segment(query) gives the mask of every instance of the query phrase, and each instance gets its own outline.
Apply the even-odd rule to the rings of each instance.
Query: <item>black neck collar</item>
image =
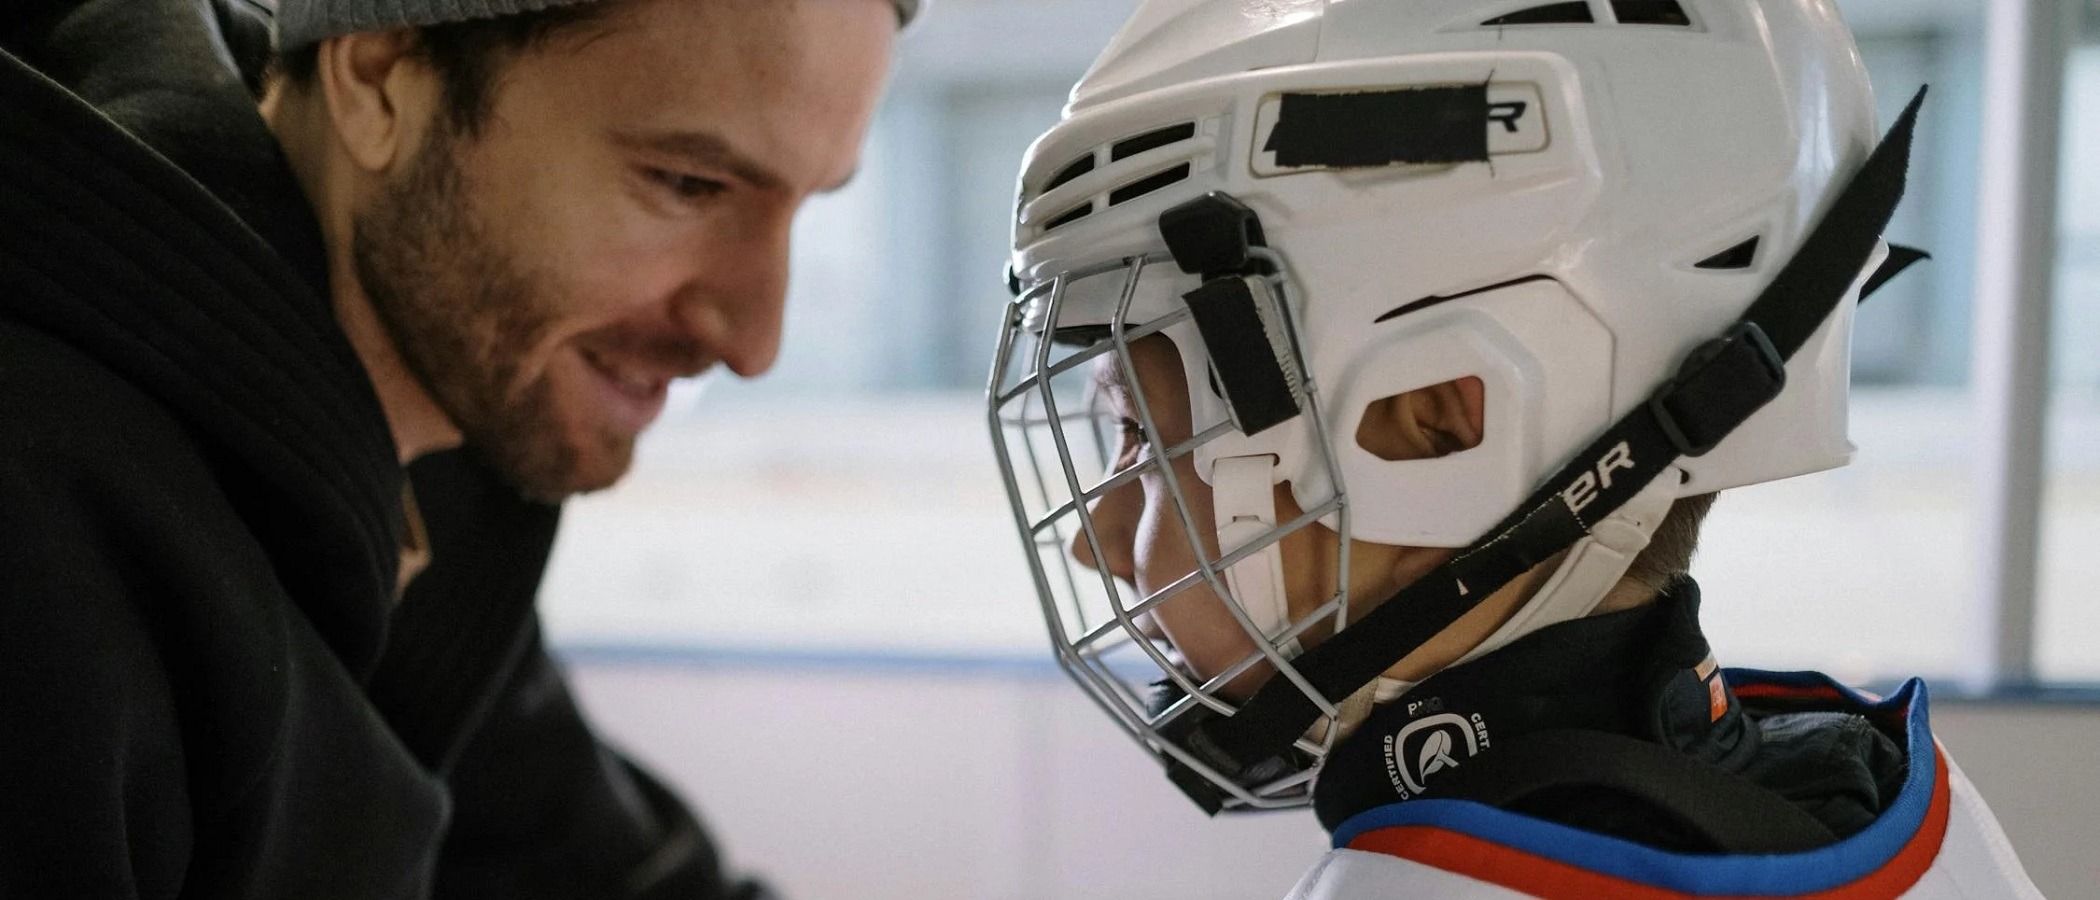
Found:
[[[1314,790],[1314,806],[1321,824],[1331,831],[1353,815],[1395,802],[1436,796],[1436,774],[1519,736],[1549,729],[1590,729],[1652,741],[1733,769],[1756,752],[1757,737],[1711,663],[1711,650],[1698,625],[1698,586],[1688,577],[1675,580],[1653,605],[1559,624],[1536,632],[1473,662],[1436,674],[1396,701],[1380,706],[1330,757]]]

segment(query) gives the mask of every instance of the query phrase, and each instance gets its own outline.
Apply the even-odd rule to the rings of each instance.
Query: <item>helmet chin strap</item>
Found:
[[[1640,552],[1644,550],[1674,503],[1674,489],[1682,479],[1670,477],[1679,470],[1672,467],[1601,522],[1586,537],[1574,544],[1548,581],[1511,618],[1451,666],[1466,665],[1542,628],[1589,616],[1618,584]],[[1353,733],[1378,705],[1389,703],[1412,691],[1418,683],[1381,675],[1338,705],[1342,739]],[[1316,740],[1324,735],[1325,719],[1307,733]]]
[[[1544,586],[1512,617],[1451,667],[1471,662],[1538,630],[1589,615],[1618,584],[1671,508],[1678,479],[1669,476],[1678,470],[1672,467],[1595,527],[1589,535],[1575,544]],[[1413,690],[1420,683],[1381,675],[1337,704],[1339,739],[1348,738],[1378,706],[1393,702]],[[1325,738],[1328,722],[1325,716],[1306,731],[1306,737],[1317,742]]]
[[[1596,525],[1586,537],[1574,544],[1548,581],[1512,617],[1453,665],[1474,661],[1536,631],[1591,614],[1620,581],[1671,509],[1679,479],[1669,477],[1673,467]],[[1270,455],[1257,455],[1217,459],[1213,471],[1214,512],[1221,555],[1232,553],[1276,528],[1273,473],[1277,461]],[[1273,543],[1226,570],[1224,576],[1234,598],[1263,637],[1273,640],[1290,627],[1279,544]],[[1390,702],[1412,690],[1416,683],[1382,675],[1339,704],[1341,736],[1346,737],[1367,717],[1375,705]],[[1295,639],[1278,644],[1278,651],[1289,659],[1303,651]],[[1307,733],[1318,740],[1328,724],[1323,720]]]
[[[1269,454],[1217,459],[1213,468],[1214,513],[1221,555],[1229,554],[1274,530],[1276,524],[1273,474],[1277,459]],[[1287,630],[1291,623],[1283,580],[1280,543],[1271,543],[1223,573],[1233,596],[1262,635],[1272,641]],[[1403,694],[1415,684],[1381,676],[1338,705],[1341,738],[1347,736],[1370,715],[1375,705]],[[1303,650],[1296,639],[1277,644],[1279,654],[1295,659]],[[1329,723],[1324,718],[1309,729],[1306,736],[1315,741],[1323,740]]]
[[[1220,555],[1228,555],[1273,532],[1277,528],[1273,476],[1277,457],[1265,455],[1220,458],[1214,462],[1212,483],[1215,519]],[[1273,542],[1223,572],[1233,598],[1263,637],[1272,640],[1285,632],[1291,623],[1283,582],[1280,542]],[[1276,645],[1280,654],[1289,659],[1303,650],[1295,639]]]

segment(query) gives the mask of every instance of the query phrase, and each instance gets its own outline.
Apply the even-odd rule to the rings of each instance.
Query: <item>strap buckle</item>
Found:
[[[1763,329],[1752,321],[1739,322],[1721,337],[1697,347],[1681,365],[1676,375],[1654,394],[1646,405],[1668,439],[1684,457],[1700,457],[1713,450],[1724,438],[1783,391],[1786,381],[1786,362]]]
[[[1184,273],[1199,274],[1207,281],[1233,274],[1256,272],[1262,267],[1251,257],[1250,248],[1265,246],[1265,237],[1257,213],[1225,192],[1212,192],[1165,210],[1158,218],[1158,226],[1171,255]]]

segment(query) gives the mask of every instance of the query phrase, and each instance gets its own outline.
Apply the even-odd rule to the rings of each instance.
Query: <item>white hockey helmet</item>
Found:
[[[1142,5],[1076,88],[1064,118],[1032,146],[1019,180],[1010,286],[1016,291],[990,385],[994,436],[1061,664],[1208,809],[1298,806],[1342,728],[1311,728],[1396,660],[1516,574],[1571,547],[1570,562],[1483,650],[1594,609],[1675,499],[1845,465],[1850,326],[1860,291],[1896,271],[1878,234],[1901,191],[1903,158],[1861,177],[1876,144],[1872,98],[1864,68],[1833,0],[1380,0],[1153,0]],[[1188,455],[1217,498],[1215,517],[1200,522],[1177,500],[1191,546],[1212,548],[1187,579],[1136,599],[1105,574],[1074,572],[1061,547],[1070,538],[1100,546],[1086,504],[1151,467]],[[1315,520],[1349,539],[1401,546],[1467,548],[1456,561],[1355,624],[1341,595],[1296,622],[1283,612],[1278,541]],[[1195,438],[1110,472],[1105,441],[1089,433],[1084,368],[1104,355],[1130,370],[1129,342],[1154,333],[1170,338],[1185,366]],[[1485,384],[1485,430],[1474,449],[1430,460],[1388,461],[1356,440],[1365,410],[1380,399],[1471,375]],[[1229,671],[1198,679],[1142,635],[1138,619],[1157,604],[1200,583],[1213,588],[1260,649]],[[1265,660],[1281,673],[1244,705],[1220,697],[1218,686]],[[1140,672],[1172,682],[1185,697],[1164,709],[1147,709]],[[1305,517],[1277,523],[1270,487],[1287,482]],[[1321,620],[1336,636],[1301,657],[1296,639]],[[1146,440],[1159,442],[1153,412],[1141,409]],[[1909,115],[1891,153],[1907,159]]]

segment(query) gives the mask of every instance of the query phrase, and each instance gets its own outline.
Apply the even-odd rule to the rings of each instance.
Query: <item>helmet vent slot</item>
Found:
[[[1587,2],[1559,2],[1525,9],[1503,15],[1481,23],[1483,27],[1560,24],[1592,24],[1596,21]]]
[[[1172,168],[1167,169],[1115,189],[1109,196],[1109,205],[1114,206],[1147,194],[1188,178],[1191,172],[1191,164],[1183,163]]]
[[[1115,173],[1114,177],[1123,183],[1110,190],[1105,198],[1096,193],[1093,199],[1059,213],[1042,224],[1042,231],[1046,232],[1072,223],[1093,213],[1140,197],[1190,177],[1194,167],[1189,161],[1158,169],[1168,160],[1124,162],[1148,153],[1194,140],[1199,132],[1198,122],[1190,121],[1152,129],[1094,149],[1086,155],[1076,158],[1054,172],[1033,196],[1037,198],[1090,175],[1097,179],[1103,178],[1102,169],[1115,169],[1117,163],[1143,170],[1155,169],[1149,174],[1136,178],[1137,173]],[[1171,161],[1174,154],[1163,154]]]
[[[1692,23],[1690,17],[1677,0],[1614,0],[1612,6],[1615,17],[1620,24],[1636,24],[1690,27]]]
[[[1711,270],[1733,270],[1748,269],[1754,265],[1761,238],[1754,236],[1747,240],[1695,264],[1696,268]]]
[[[1110,147],[1110,161],[1118,161],[1151,150],[1192,139],[1196,133],[1195,122],[1187,122],[1158,129],[1116,142]]]
[[[1047,192],[1072,181],[1080,176],[1092,171],[1095,167],[1095,157],[1091,153],[1074,161],[1058,171],[1043,187],[1043,192]]]
[[[1091,201],[1059,215],[1045,223],[1043,227],[1045,231],[1055,229],[1074,222],[1087,216],[1093,211]]]

